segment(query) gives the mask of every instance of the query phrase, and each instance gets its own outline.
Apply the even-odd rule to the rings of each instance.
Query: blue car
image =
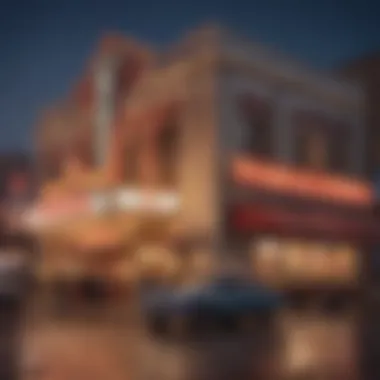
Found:
[[[148,323],[148,327],[157,330],[157,329],[166,330],[171,326],[173,321],[208,320],[216,321],[228,318],[239,318],[242,316],[251,316],[269,313],[279,306],[281,299],[277,293],[268,290],[257,284],[246,282],[239,278],[231,277],[221,277],[206,286],[197,286],[179,290],[167,289],[152,290],[143,295],[142,302],[143,311]]]

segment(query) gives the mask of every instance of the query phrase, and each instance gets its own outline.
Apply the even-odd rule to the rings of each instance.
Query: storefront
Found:
[[[52,278],[59,276],[82,277],[87,275],[100,276],[110,281],[114,279],[124,282],[133,282],[137,273],[143,273],[143,269],[137,267],[144,264],[137,259],[137,252],[142,249],[143,242],[150,242],[157,245],[158,241],[164,246],[170,241],[170,233],[177,210],[177,200],[175,194],[145,194],[141,191],[127,189],[123,191],[106,192],[103,194],[73,195],[69,197],[61,197],[56,200],[39,201],[24,214],[24,223],[40,242],[43,257],[41,261],[43,277]],[[157,248],[157,255],[164,250]],[[168,261],[162,258],[163,264]]]
[[[344,378],[354,380],[358,369],[358,341],[360,333],[361,299],[364,291],[362,278],[366,275],[365,264],[368,248],[378,237],[376,233],[377,224],[372,212],[372,194],[369,185],[358,181],[302,171],[269,164],[263,164],[241,160],[235,167],[234,177],[236,188],[228,203],[226,217],[226,228],[229,239],[238,243],[246,253],[251,266],[252,278],[279,289],[286,294],[287,303],[279,315],[279,324],[283,334],[283,371],[290,376],[322,376],[327,379]]]
[[[212,267],[209,243],[198,237],[185,237],[184,232],[178,230],[177,216],[180,200],[177,194],[172,192],[146,191],[135,189],[122,189],[86,196],[85,194],[45,201],[42,199],[24,214],[24,224],[39,242],[42,258],[38,271],[40,280],[49,283],[59,280],[75,283],[89,277],[99,279],[113,285],[114,289],[126,289],[133,288],[146,278],[160,282],[180,284],[203,280],[209,276]]]
[[[361,278],[364,274],[362,269],[365,246],[357,239],[352,240],[346,235],[335,235],[329,234],[324,237],[323,233],[308,235],[305,230],[291,230],[291,222],[278,229],[277,235],[274,229],[267,229],[265,233],[254,233],[250,236],[246,235],[247,247],[252,269],[252,277],[267,285],[277,287],[287,295],[287,303],[280,316],[279,320],[284,336],[284,370],[289,374],[303,373],[309,375],[322,369],[327,372],[326,376],[342,376],[345,370],[344,378],[350,379],[356,369],[355,358],[358,343],[361,297],[363,293]],[[337,343],[342,344],[340,348],[335,347]]]

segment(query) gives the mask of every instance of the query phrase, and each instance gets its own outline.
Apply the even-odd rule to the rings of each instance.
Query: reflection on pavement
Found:
[[[202,378],[194,372],[193,360],[207,366],[218,369],[218,379],[225,378],[221,375],[227,375],[231,363],[248,362],[253,360],[243,358],[250,352],[242,347],[240,342],[231,343],[221,340],[204,344],[202,351],[198,345],[196,350],[185,346],[153,342],[141,327],[137,303],[130,299],[120,299],[116,302],[100,305],[67,304],[62,308],[57,308],[55,303],[45,299],[36,303],[30,309],[23,339],[22,352],[22,380],[77,380],[155,379],[170,380],[185,379],[184,373],[192,369],[192,380]],[[344,378],[348,380],[354,372],[352,345],[349,324],[327,321],[323,322],[323,318],[294,320],[283,320],[283,337],[288,343],[282,357],[288,363],[279,366],[288,372],[297,372],[305,366],[310,367],[317,366],[316,372],[320,372],[321,367],[327,369],[336,365],[345,370],[331,370],[340,376],[344,373]],[[318,351],[318,364],[316,360],[317,339],[321,344]],[[201,370],[204,374],[209,372]]]
[[[29,379],[32,374],[43,374],[45,379],[68,379],[72,380],[79,379],[108,379],[112,380],[125,379],[126,375],[130,375],[131,365],[128,361],[129,357],[121,341],[123,336],[111,331],[76,326],[53,325],[38,329],[30,334],[26,334],[26,342],[22,356],[22,371],[25,379]]]
[[[121,303],[116,303],[107,307],[87,307],[81,305],[68,310],[63,314],[41,303],[33,307],[26,323],[21,352],[21,364],[22,380],[52,379],[57,380],[84,380],[88,379],[111,380],[127,379],[133,377],[133,365],[136,361],[134,355],[138,332],[137,324],[131,324],[131,308],[122,307]]]

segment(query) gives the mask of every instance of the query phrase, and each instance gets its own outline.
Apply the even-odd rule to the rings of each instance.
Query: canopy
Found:
[[[270,232],[301,236],[308,235],[317,235],[324,238],[339,239],[346,239],[360,241],[380,241],[380,225],[376,219],[371,214],[355,218],[355,216],[349,217],[332,212],[304,212],[289,210],[284,207],[264,206],[250,204],[246,205],[238,205],[233,207],[230,214],[230,222],[234,230],[239,233]]]

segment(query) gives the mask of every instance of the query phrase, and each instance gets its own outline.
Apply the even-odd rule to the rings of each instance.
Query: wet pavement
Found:
[[[73,302],[60,305],[56,300],[40,299],[34,301],[30,306],[23,330],[24,330],[22,342],[20,349],[21,380],[55,379],[70,380],[102,379],[117,380],[135,378],[136,348],[140,331],[138,324],[138,318],[134,318],[138,308],[131,306],[131,301],[122,299],[104,304],[88,305]]]
[[[15,314],[0,314],[0,336],[3,350],[0,354],[4,364],[0,366],[0,380],[15,380],[14,375],[11,371],[19,367],[21,380],[124,380],[129,379],[146,380],[213,379],[247,378],[248,364],[252,362],[251,349],[244,346],[247,342],[231,339],[220,336],[211,341],[195,342],[191,345],[175,344],[165,341],[153,341],[143,327],[136,300],[123,295],[103,303],[85,304],[74,299],[65,300],[47,296],[42,293],[29,302],[26,313],[19,311],[22,319],[15,318]],[[198,362],[198,369],[193,365]],[[242,371],[236,371],[239,366]],[[265,380],[271,379],[265,375]]]
[[[196,379],[214,379],[210,371],[213,367],[221,369],[215,374],[218,379],[231,378],[231,364],[241,361],[249,364],[248,351],[244,352],[240,342],[234,341],[226,342],[221,336],[217,341],[211,342],[206,340],[200,343],[186,344],[178,344],[162,340],[152,340],[142,326],[136,301],[126,297],[99,305],[84,305],[76,302],[63,305],[43,297],[31,303],[23,330],[23,335],[20,344],[20,356],[21,380],[124,380],[128,379],[175,380],[189,378]],[[193,365],[195,361],[201,363],[196,372]],[[208,355],[211,351],[217,355]],[[219,363],[222,356],[224,363]]]

